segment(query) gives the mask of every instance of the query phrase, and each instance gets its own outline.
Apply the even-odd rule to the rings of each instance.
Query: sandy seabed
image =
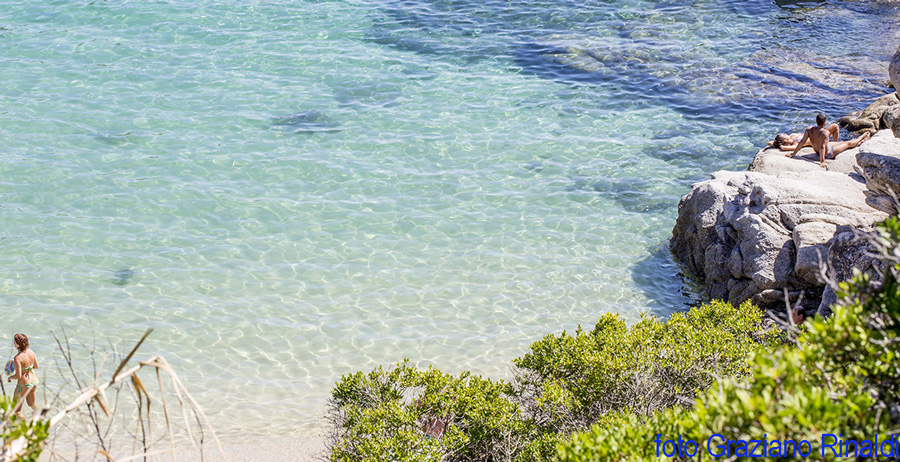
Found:
[[[188,447],[176,448],[174,462],[317,462],[326,460],[326,454],[325,439],[320,437],[303,437],[299,438],[279,438],[267,439],[263,438],[244,444],[227,444],[223,445],[224,456],[212,445],[204,445],[202,456],[198,450]],[[160,462],[169,462],[173,460],[169,451],[164,450],[154,454],[146,459]],[[41,462],[61,459],[51,457],[50,452],[45,450],[39,458]],[[143,460],[139,458],[127,460]],[[65,460],[78,460],[74,458]]]
[[[260,440],[252,444],[230,445],[223,445],[224,456],[217,451],[213,446],[205,446],[202,458],[197,451],[186,449],[176,453],[175,462],[263,462],[312,462],[325,460],[325,440],[321,438],[308,437],[304,438]],[[156,460],[165,461],[172,460],[167,454],[158,456]]]

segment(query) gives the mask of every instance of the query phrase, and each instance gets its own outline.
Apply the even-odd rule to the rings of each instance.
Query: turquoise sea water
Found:
[[[157,329],[141,354],[161,353],[180,371],[222,435],[315,434],[330,386],[340,375],[402,360],[504,377],[510,361],[543,335],[593,323],[600,313],[668,315],[693,301],[666,249],[681,195],[716,169],[743,169],[759,146],[780,130],[800,130],[820,109],[837,118],[883,94],[887,63],[899,41],[900,7],[866,2],[801,2],[760,0],[569,2],[441,0],[216,2],[121,1],[0,3],[0,318],[4,336],[26,331],[46,365],[57,359],[50,330],[87,342],[134,342],[148,326]],[[59,382],[51,369],[44,377],[49,386]]]

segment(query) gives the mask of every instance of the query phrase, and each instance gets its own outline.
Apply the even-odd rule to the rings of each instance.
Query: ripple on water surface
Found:
[[[511,360],[544,334],[594,323],[599,314],[613,311],[633,321],[643,311],[664,316],[692,302],[666,249],[679,199],[692,183],[721,168],[743,168],[759,145],[777,131],[798,130],[819,109],[837,117],[880,94],[898,7],[832,1],[819,3],[754,1],[569,3],[473,1],[445,2],[411,1],[148,4],[18,4],[2,10],[2,79],[0,202],[3,319],[30,334],[41,357],[54,358],[48,330],[63,326],[71,337],[111,336],[113,341],[134,342],[147,326],[157,328],[143,354],[162,353],[174,364],[224,435],[301,435],[315,432],[329,388],[341,374],[402,360],[503,377]]]

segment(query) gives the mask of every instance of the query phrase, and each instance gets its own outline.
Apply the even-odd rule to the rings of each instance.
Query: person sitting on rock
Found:
[[[837,137],[824,127],[827,120],[826,114],[820,113],[816,117],[817,126],[812,126],[806,129],[803,136],[795,146],[792,152],[786,155],[786,157],[794,157],[800,149],[808,144],[812,146],[815,152],[819,154],[820,166],[825,168],[825,158],[834,158],[839,154],[847,149],[856,148],[870,137],[870,133],[867,132],[861,136],[852,140],[843,142],[837,141],[828,141],[830,137]]]
[[[768,141],[768,146],[777,148],[783,151],[787,151],[792,152],[804,135],[801,133],[788,134],[784,133],[780,133],[775,136],[774,141]],[[830,137],[833,141],[837,142],[839,138],[839,132],[840,128],[838,124],[834,123],[825,128],[829,133]],[[811,142],[807,141],[803,147],[812,146]]]

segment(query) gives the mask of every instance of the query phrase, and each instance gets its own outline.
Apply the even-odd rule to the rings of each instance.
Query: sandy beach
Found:
[[[260,441],[255,444],[229,445],[223,445],[224,456],[218,453],[213,446],[206,447],[202,458],[196,451],[186,449],[176,453],[175,461],[180,462],[256,462],[260,461],[273,462],[309,462],[325,460],[325,440],[321,438],[309,437],[302,438],[279,440]],[[158,460],[169,460],[168,456],[160,456]]]

